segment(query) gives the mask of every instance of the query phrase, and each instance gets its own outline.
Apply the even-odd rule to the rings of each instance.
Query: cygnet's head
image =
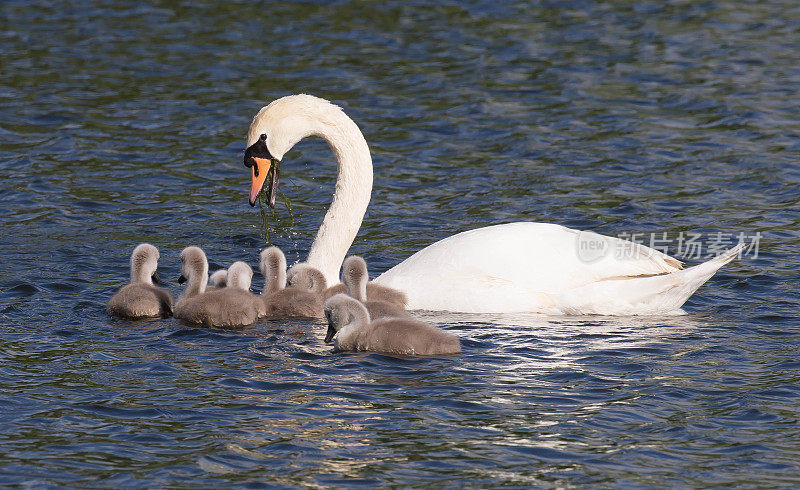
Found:
[[[245,262],[237,261],[230,266],[227,273],[227,287],[232,288],[236,288],[248,291],[250,287],[253,274],[252,268],[247,264]]]
[[[342,281],[346,286],[348,294],[362,302],[367,300],[366,293],[366,285],[368,281],[368,274],[367,265],[364,259],[359,256],[350,256],[345,259],[342,266]]]
[[[263,250],[260,255],[260,269],[265,279],[264,291],[275,291],[285,288],[286,284],[286,260],[282,251],[277,247],[272,246]]]
[[[131,256],[130,264],[131,270],[131,283],[159,284],[159,279],[156,271],[158,260],[160,256],[158,249],[153,245],[146,243],[142,243],[135,248]]]
[[[324,311],[328,324],[328,328],[324,342],[327,343],[331,341],[338,331],[349,325],[360,326],[368,324],[370,320],[368,311],[362,303],[346,294],[341,293],[333,296],[327,300],[324,307]]]
[[[322,272],[306,263],[298,263],[291,267],[287,273],[287,286],[293,288],[316,293],[320,293],[327,288],[327,283]]]
[[[225,269],[221,269],[214,272],[209,278],[208,285],[217,288],[222,288],[226,287],[227,281],[227,275],[228,271]]]
[[[188,280],[190,283],[202,281],[203,286],[207,282],[208,272],[208,264],[206,256],[201,248],[194,246],[184,248],[180,254],[181,268],[181,275],[178,281],[180,285]]]

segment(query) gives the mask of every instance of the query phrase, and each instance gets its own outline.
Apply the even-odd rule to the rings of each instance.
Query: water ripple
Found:
[[[44,2],[6,2],[0,9],[0,47],[4,76],[0,83],[0,321],[0,455],[0,482],[6,485],[71,487],[164,486],[705,486],[798,486],[800,473],[798,288],[800,83],[793,40],[800,18],[792,3],[543,2],[417,3],[367,0],[295,4],[141,3],[118,0],[67,7]],[[203,246],[214,269],[239,259],[254,262],[262,242],[257,215],[246,203],[247,174],[240,163],[244,134],[254,112],[269,100],[297,91],[316,94],[339,103],[361,127],[372,149],[376,179],[371,205],[351,252],[365,255],[375,275],[438,238],[484,225],[519,220],[552,222],[613,235],[637,233],[762,233],[759,255],[730,264],[688,301],[685,316],[660,318],[548,317],[537,315],[457,315],[420,312],[420,317],[461,337],[463,354],[438,358],[409,358],[370,354],[335,355],[322,341],[326,327],[319,321],[267,321],[236,331],[193,329],[172,320],[119,321],[105,316],[105,302],[128,277],[128,253],[141,240],[161,249],[160,274],[177,294],[178,252],[188,244]],[[270,235],[293,262],[305,257],[333,189],[334,166],[325,143],[304,140],[285,157],[283,190],[291,199],[296,225]]]

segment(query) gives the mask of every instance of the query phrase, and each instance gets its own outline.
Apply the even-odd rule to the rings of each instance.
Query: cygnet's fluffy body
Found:
[[[266,316],[271,318],[290,317],[321,318],[323,314],[323,301],[320,294],[310,290],[292,287],[287,288],[286,260],[282,251],[276,247],[270,247],[261,251],[260,267],[265,279],[265,284],[262,296],[266,312]],[[298,275],[298,280],[303,277]]]
[[[405,309],[407,302],[407,296],[401,291],[372,282],[368,282],[366,286],[367,297],[371,299],[375,298],[376,301],[384,301]],[[324,296],[326,300],[336,294],[347,293],[346,287],[343,282],[325,289]]]
[[[248,291],[252,277],[252,269],[244,262],[236,262],[228,268],[225,288],[205,291],[207,279],[207,260],[202,250],[196,247],[188,247],[181,253],[181,278],[188,281],[185,293],[175,306],[175,317],[191,324],[209,327],[234,327],[252,324],[264,313],[264,307],[259,298]]]
[[[339,351],[366,351],[397,355],[434,355],[461,353],[460,341],[456,336],[422,322],[408,318],[381,318],[371,322],[367,308],[357,300],[345,294],[338,294],[327,300],[324,311],[328,322],[328,331],[325,339],[325,343],[336,337],[335,348]]]
[[[372,320],[385,317],[408,317],[410,316],[405,309],[391,302],[369,299],[367,289],[369,279],[367,265],[363,258],[359,256],[350,256],[344,262],[342,268],[342,280],[348,295],[356,299],[366,307]]]
[[[399,308],[406,309],[407,299],[406,294],[401,291],[378,284],[369,281],[369,276],[365,273],[366,281],[367,279],[365,295],[369,301],[380,301],[393,304]],[[343,282],[329,287],[324,291],[323,295],[326,300],[337,294],[344,293],[348,294],[347,285]],[[343,276],[347,261],[343,264]]]
[[[206,291],[225,288],[227,283],[227,269],[221,269],[214,272],[209,278],[207,286]]]
[[[343,293],[349,294],[346,286],[343,282],[329,288],[322,272],[306,263],[298,263],[291,267],[287,274],[287,284],[292,287],[314,292],[320,294],[323,302],[334,295]],[[366,282],[366,294],[370,301],[380,301],[390,304],[394,309],[388,309],[380,310],[380,306],[375,306],[375,312],[380,316],[384,316],[392,312],[397,313],[399,308],[404,310],[407,298],[403,292],[374,283]],[[365,275],[367,282],[369,275]]]
[[[323,295],[327,288],[327,283],[323,273],[314,267],[302,262],[294,265],[287,271],[287,287],[290,287]]]
[[[124,286],[112,297],[107,306],[107,311],[110,315],[128,319],[134,319],[152,317],[167,317],[171,315],[173,310],[173,298],[167,290],[153,284],[158,282],[158,277],[156,272],[159,253],[155,246],[144,243],[137,246],[132,253],[130,262],[131,268],[131,284]]]

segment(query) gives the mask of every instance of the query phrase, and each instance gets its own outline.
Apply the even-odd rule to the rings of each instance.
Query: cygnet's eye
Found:
[[[262,141],[266,141],[266,134],[261,134],[260,136],[260,140]]]

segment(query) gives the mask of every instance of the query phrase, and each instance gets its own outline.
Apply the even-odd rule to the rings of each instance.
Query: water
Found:
[[[175,486],[383,484],[593,486],[797,485],[800,481],[800,337],[797,289],[800,184],[800,66],[797,62],[800,10],[793,2],[608,3],[571,2],[513,3],[308,2],[300,4],[133,2],[114,0],[67,5],[50,2],[4,2],[0,7],[0,317],[0,482],[41,486]],[[303,91],[337,102],[359,124],[370,144],[376,168],[373,201],[351,252],[365,255],[374,276],[436,239],[481,225],[520,220],[551,222],[612,235],[667,233],[675,255],[679,233],[700,233],[706,248],[715,234],[761,233],[758,252],[725,267],[686,304],[683,317],[633,318],[423,314],[425,319],[461,337],[464,353],[454,357],[418,358],[336,354],[322,342],[325,326],[319,322],[265,322],[237,331],[189,329],[170,319],[130,323],[107,318],[103,305],[127,277],[127,257],[135,244],[149,240],[161,249],[160,272],[177,294],[178,252],[190,243],[206,249],[213,269],[241,259],[254,263],[261,247],[258,212],[247,205],[248,173],[240,161],[251,116],[271,99]],[[270,236],[294,261],[305,257],[333,189],[334,164],[324,142],[304,141],[284,160],[282,189],[291,200],[297,224]]]

